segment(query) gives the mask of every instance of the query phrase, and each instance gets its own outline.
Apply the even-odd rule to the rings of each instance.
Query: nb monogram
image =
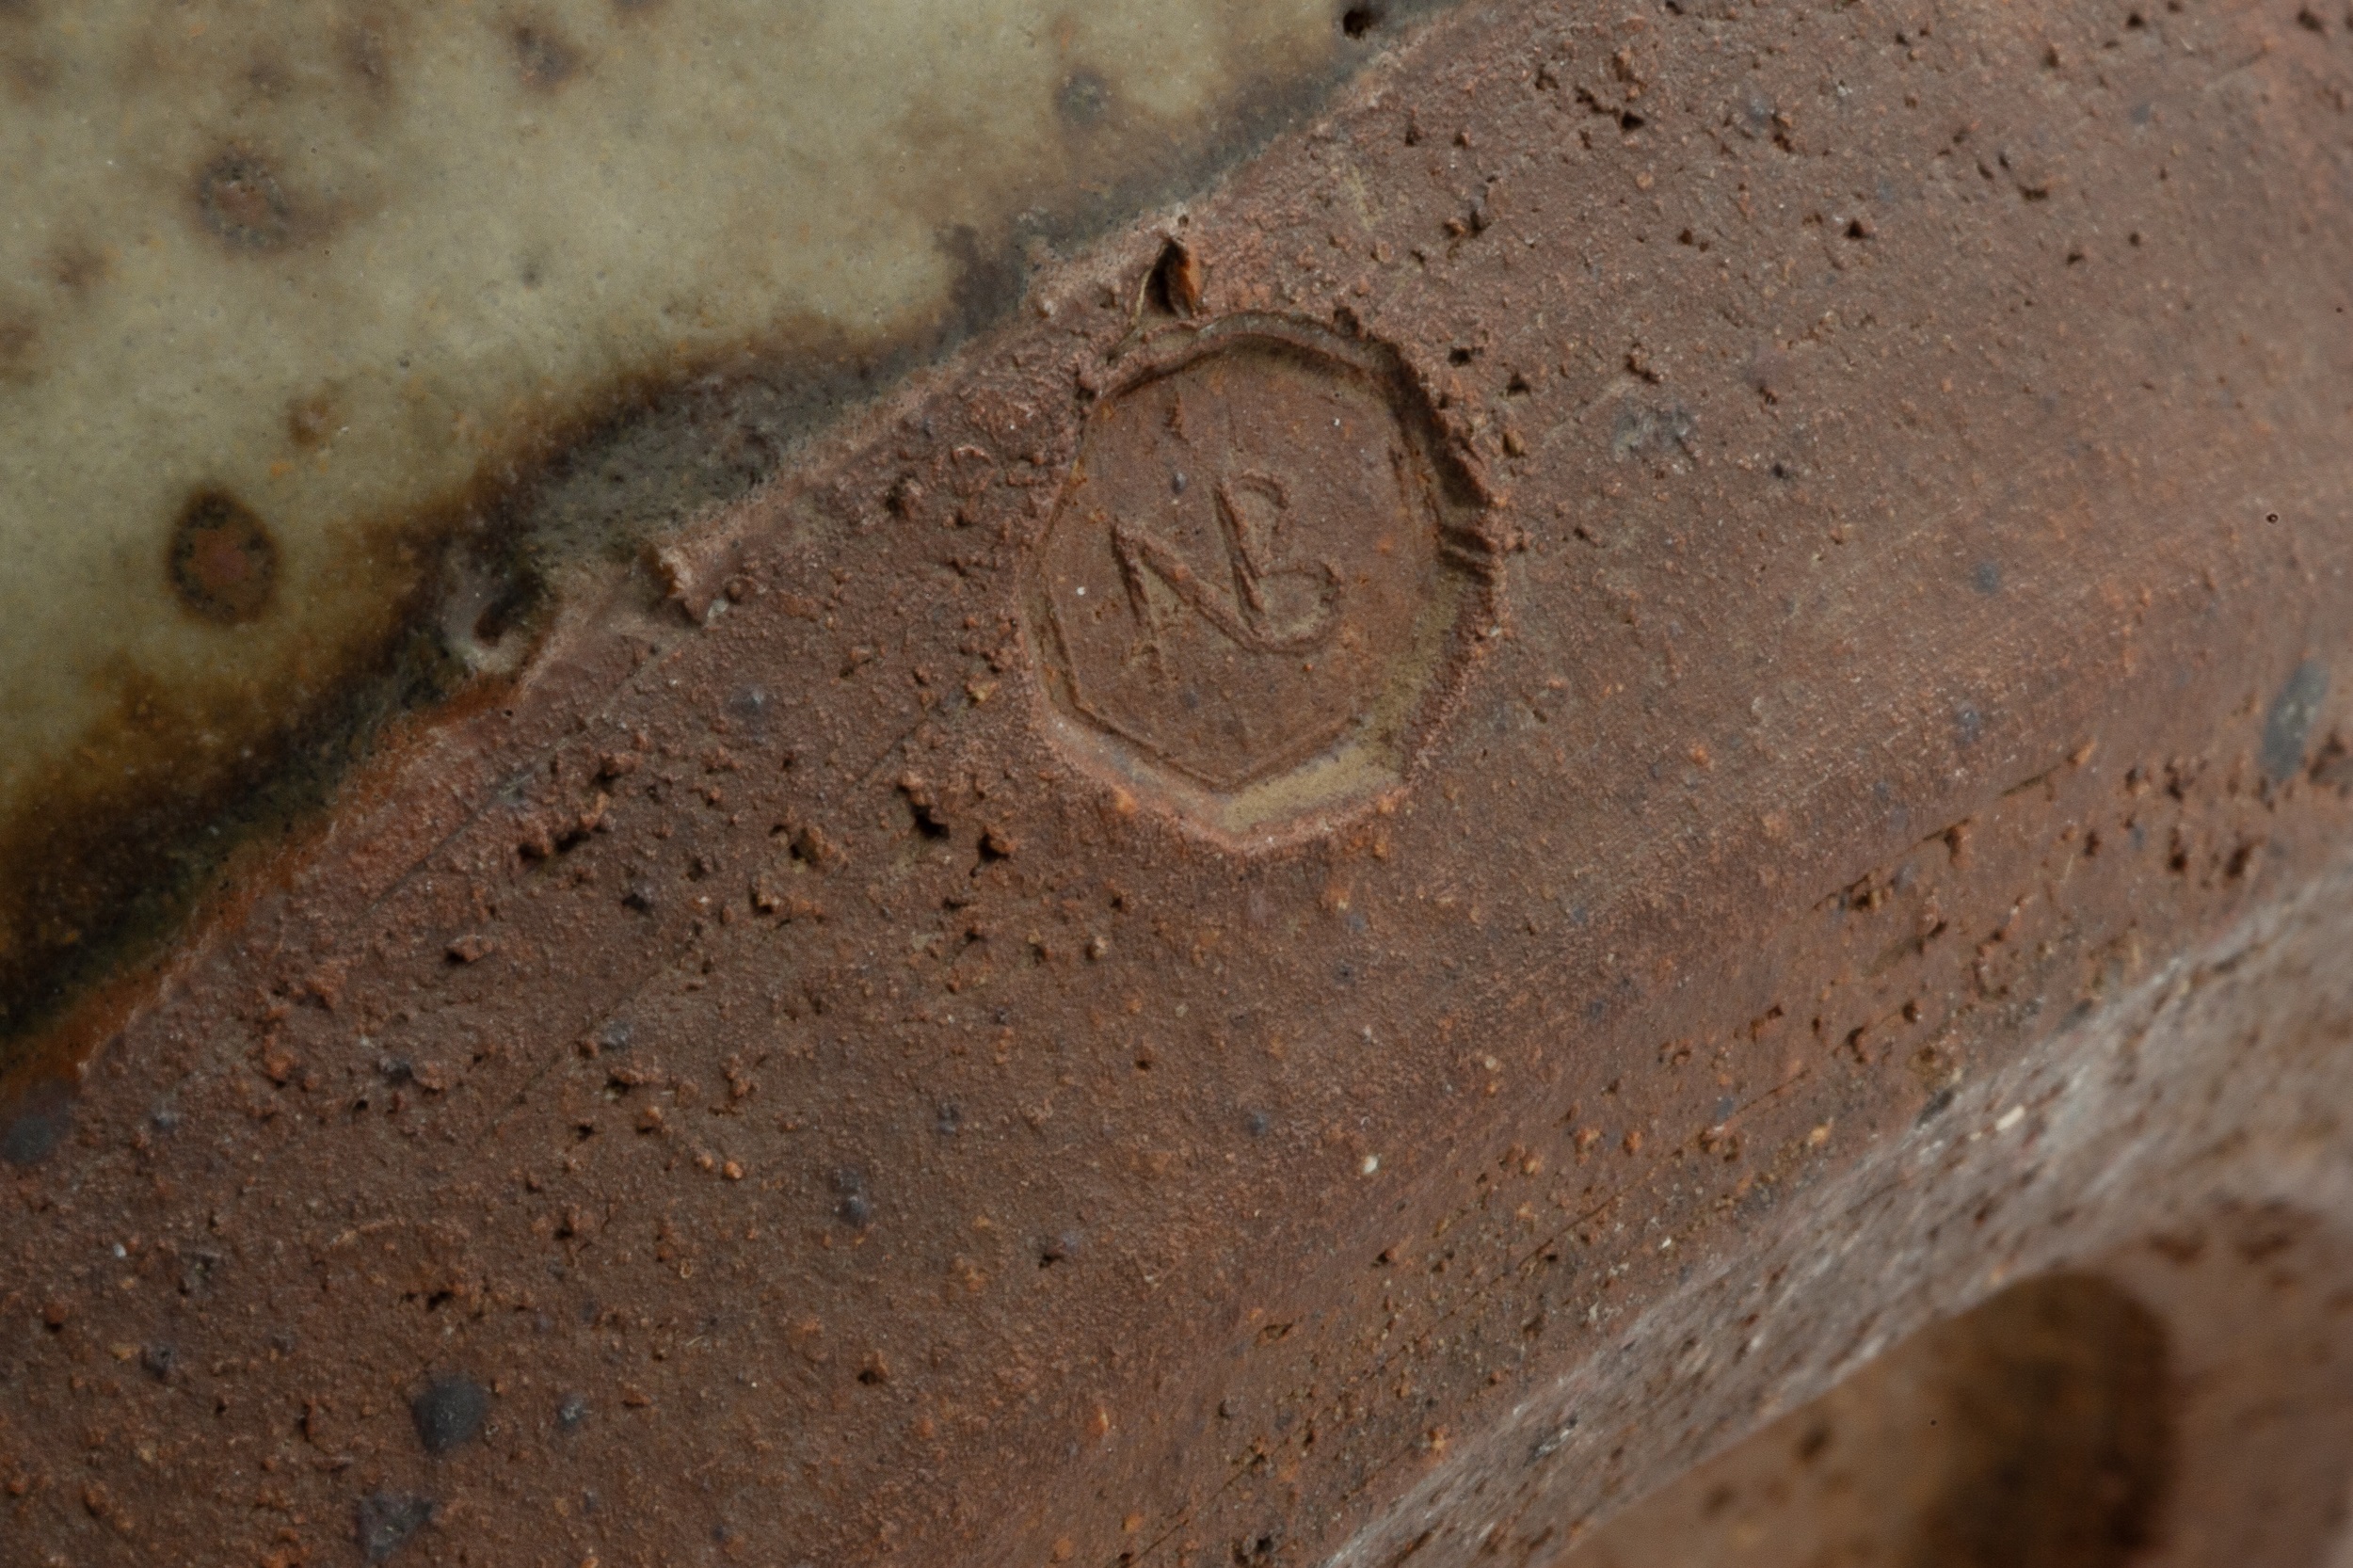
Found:
[[[1131,521],[1113,521],[1112,537],[1133,613],[1157,657],[1159,616],[1143,577],[1147,573],[1239,647],[1265,653],[1301,652],[1322,646],[1335,632],[1342,581],[1337,568],[1328,561],[1290,565],[1269,565],[1274,533],[1289,506],[1288,494],[1280,480],[1264,473],[1247,473],[1219,484],[1213,491],[1222,544],[1230,575],[1229,598],[1193,573],[1172,547]],[[1312,611],[1294,621],[1277,623],[1269,608],[1268,581],[1286,577],[1310,579],[1317,585]]]
[[[1305,832],[1400,787],[1458,673],[1470,625],[1488,610],[1490,555],[1470,485],[1444,451],[1428,410],[1394,356],[1296,322],[1241,317],[1159,341],[1091,414],[1076,461],[1037,556],[1028,603],[1054,732],[1074,757],[1218,839],[1247,844]]]

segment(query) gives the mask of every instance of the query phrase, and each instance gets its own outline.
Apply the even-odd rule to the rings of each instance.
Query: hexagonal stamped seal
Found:
[[[1075,760],[1214,839],[1241,847],[1313,833],[1401,788],[1457,683],[1471,642],[1493,619],[1493,550],[1476,487],[1447,451],[1429,405],[1393,351],[1283,318],[1241,316],[1152,339],[1090,414],[1072,470],[1035,557],[1028,606],[1053,735]]]

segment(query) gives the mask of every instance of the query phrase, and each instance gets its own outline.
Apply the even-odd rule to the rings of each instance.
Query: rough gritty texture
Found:
[[[10,1128],[0,1486],[36,1560],[345,1560],[406,1529],[392,1561],[1456,1562],[1529,1560],[1998,1285],[2208,1223],[2220,1203],[2291,1205],[2319,1232],[2351,1213],[2343,1115],[2347,802],[2345,644],[2349,28],[2285,8],[1689,7],[1623,17],[1526,4],[1464,15],[1177,223],[1148,225],[1042,279],[1020,323],[814,452],[805,471],[662,559],[663,603],[634,576],[567,606],[533,665],[384,758],[324,828],[251,879],[161,978],[91,1003],[80,1098],[38,1102]],[[1394,790],[1288,848],[1224,846],[1055,735],[1023,611],[1091,407],[1182,313],[1290,315],[1394,351],[1479,499],[1499,610]],[[428,1455],[410,1401],[445,1376],[489,1391],[478,1439]]]
[[[2170,1454],[2128,1467],[2163,1476],[2137,1520],[2141,1562],[2313,1562],[2332,1540],[2345,1546],[2353,1483],[2344,1433],[2353,1366],[2345,1219],[2353,1186],[2345,1138],[2344,1042],[2353,1035],[2353,997],[2343,964],[2353,868],[2342,860],[2310,887],[2269,906],[1964,1089],[1835,1175],[1798,1192],[1739,1248],[1689,1260],[1677,1288],[1614,1330],[1568,1376],[1526,1387],[1333,1560],[1384,1563],[1418,1540],[1417,1561],[1563,1560],[1644,1542],[1643,1513],[1671,1532],[1692,1461],[1857,1371],[1938,1314],[1954,1312],[2011,1283],[2087,1272],[2122,1293],[2163,1332],[2158,1396]],[[1883,1376],[1966,1373],[1969,1330],[1924,1334]],[[1979,1419],[2039,1438],[2066,1425],[2048,1398],[1990,1401]],[[1913,1531],[1951,1515],[1935,1496],[1915,1511],[1884,1495],[1857,1525]],[[2060,1541],[2105,1512],[2095,1492],[2050,1522]],[[1869,1405],[1869,1373],[1805,1413]],[[1674,1485],[1610,1520],[1581,1548],[1586,1528],[1674,1477]],[[1711,1464],[1770,1468],[1747,1444]],[[1998,1457],[2013,1466],[2033,1451],[2021,1441]],[[1840,1514],[1825,1509],[1807,1524],[1835,1529]],[[1914,1476],[1933,1480],[1940,1466],[1932,1450]]]
[[[524,657],[536,604],[568,562],[617,555],[768,478],[803,437],[1006,312],[1031,268],[1145,203],[1180,194],[1305,112],[1397,34],[1410,3],[1353,30],[1334,0],[1125,4],[554,0],[489,4],[309,0],[19,0],[0,6],[0,160],[11,176],[0,243],[0,1052],[40,1016],[88,952],[160,926],[216,857],[218,833],[268,824],[264,789],[304,805],[379,717]]]

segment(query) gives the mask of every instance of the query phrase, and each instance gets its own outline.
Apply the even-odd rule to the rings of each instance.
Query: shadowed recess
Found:
[[[2156,1317],[2114,1285],[2089,1275],[2057,1274],[2014,1287],[1961,1318],[1927,1329],[1835,1389],[1647,1497],[1551,1562],[1561,1568],[1705,1568],[1712,1563],[1777,1568],[1833,1562],[1865,1568],[2122,1568],[2151,1539],[2171,1474],[2175,1435],[2166,1334]]]

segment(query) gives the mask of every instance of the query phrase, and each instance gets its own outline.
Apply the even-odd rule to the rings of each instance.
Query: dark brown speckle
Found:
[[[568,43],[545,27],[526,24],[516,26],[512,38],[520,74],[525,86],[537,90],[552,90],[575,74],[579,67],[579,55]]]
[[[380,97],[389,90],[391,84],[391,61],[388,41],[384,29],[376,19],[370,18],[354,23],[344,34],[342,56],[345,69],[362,84],[371,94]]]
[[[227,243],[243,250],[265,251],[282,248],[294,235],[294,209],[273,169],[264,159],[248,150],[234,147],[211,163],[199,177],[196,195],[204,226]]]
[[[29,378],[39,337],[38,326],[28,312],[0,308],[0,382]]]
[[[287,430],[289,438],[297,448],[312,450],[323,445],[334,429],[335,412],[333,401],[328,393],[321,392],[290,403],[287,412]]]
[[[201,618],[220,624],[237,624],[253,620],[269,608],[278,569],[278,549],[261,518],[228,491],[206,489],[193,495],[182,510],[172,531],[168,557],[168,577],[184,607]]]
[[[371,1565],[385,1562],[421,1528],[431,1521],[436,1506],[425,1497],[378,1491],[362,1497],[355,1509],[354,1531],[365,1561]]]
[[[1103,120],[1111,105],[1111,90],[1103,76],[1092,70],[1082,69],[1074,72],[1064,81],[1056,96],[1057,111],[1065,123],[1075,128],[1091,128]]]
[[[77,239],[61,246],[51,255],[50,275],[57,285],[75,295],[82,295],[104,278],[109,269],[109,262],[105,254],[86,241]]]
[[[411,1401],[410,1413],[420,1445],[426,1454],[439,1458],[474,1440],[480,1433],[489,1412],[489,1391],[469,1377],[448,1373],[432,1379]]]

